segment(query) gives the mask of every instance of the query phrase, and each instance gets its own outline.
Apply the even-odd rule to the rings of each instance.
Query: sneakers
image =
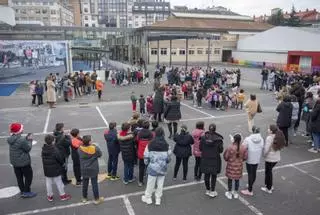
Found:
[[[99,197],[98,199],[94,200],[94,204],[97,205],[101,204],[104,200],[104,197]]]
[[[106,177],[106,179],[111,179],[112,177],[112,176],[109,172]]]
[[[316,150],[313,148],[312,148],[307,151],[314,153],[318,153],[318,150]]]
[[[20,196],[23,198],[32,198],[36,196],[37,196],[37,194],[33,192],[25,192]]]
[[[131,183],[133,182],[137,180],[136,179],[134,176],[132,179],[127,182]]]
[[[225,192],[225,196],[230,200],[232,200],[232,196],[233,197],[231,192],[227,191],[229,192]]]
[[[238,192],[234,191],[232,191],[233,198],[238,199],[239,197],[239,196]]]
[[[161,206],[161,199],[160,198],[156,198],[155,205],[159,206],[160,204]]]
[[[54,201],[53,200],[53,196],[47,196],[47,200],[50,202]]]
[[[84,203],[88,202],[87,201],[87,198],[82,198],[81,202]]]
[[[211,191],[210,190],[206,190],[205,195],[210,196]]]
[[[143,186],[143,183],[142,182],[138,182],[138,186],[141,187]]]
[[[218,193],[215,191],[211,191],[209,195],[210,197],[214,198],[218,196]]]
[[[269,190],[265,187],[261,187],[261,190],[269,194],[272,194],[272,190],[273,189]]]
[[[144,194],[141,198],[142,202],[143,202],[149,205],[152,204],[152,199],[151,198],[147,198]]]
[[[243,190],[240,192],[244,195],[249,196],[253,196],[253,192],[251,192],[247,189],[248,190]]]
[[[65,201],[71,199],[71,196],[67,194],[62,195],[60,197],[61,201]]]
[[[115,181],[120,179],[120,177],[118,176],[113,176],[109,179],[112,181]]]
[[[63,181],[64,185],[67,185],[71,183],[73,181],[71,180],[65,180],[67,181]]]
[[[75,185],[78,187],[82,185],[82,182],[81,181],[77,181]]]
[[[128,185],[130,183],[128,182],[123,180],[123,184]]]
[[[176,181],[178,179],[175,177],[174,176],[173,181]]]

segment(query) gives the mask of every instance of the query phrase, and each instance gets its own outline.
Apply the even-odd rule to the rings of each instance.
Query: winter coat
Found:
[[[273,144],[275,135],[273,134],[271,134],[267,136],[265,143],[263,152],[265,159],[265,161],[270,162],[279,162],[281,160],[280,151],[281,150],[275,151],[272,146]]]
[[[139,104],[140,108],[145,108],[145,105],[146,101],[144,97],[141,98],[140,96],[139,100]]]
[[[56,94],[55,87],[56,87],[53,81],[49,80],[48,79],[46,83],[47,91],[47,102],[56,102]]]
[[[117,130],[115,129],[111,129],[113,130],[106,130],[104,134],[104,137],[106,141],[107,145],[107,147],[109,155],[113,155],[117,156],[120,152],[120,145],[117,136]]]
[[[164,114],[164,118],[169,121],[177,121],[181,119],[181,113],[180,106],[180,102],[176,101],[172,101],[172,102],[167,103]]]
[[[242,177],[243,165],[243,161],[245,161],[247,159],[248,155],[248,153],[245,146],[241,144],[239,148],[239,152],[237,152],[237,147],[235,143],[234,143],[227,148],[224,153],[224,159],[227,163],[226,168],[226,177],[230,179],[237,180],[238,180]],[[238,158],[237,156],[238,153]]]
[[[279,112],[277,119],[277,123],[278,127],[285,127],[289,128],[291,126],[292,114],[293,107],[291,103],[292,102],[286,102],[282,101],[278,106],[276,110],[278,112]]]
[[[245,104],[245,107],[247,112],[249,116],[253,118],[257,112],[258,106],[258,101],[256,100],[254,101],[249,99]]]
[[[162,90],[160,89],[158,89],[155,93],[153,103],[153,107],[154,113],[163,113],[164,107],[164,101],[163,96],[164,94]]]
[[[315,105],[312,112],[311,111],[310,124],[310,131],[313,133],[320,133],[320,104],[319,100],[318,100]]]
[[[151,176],[162,176],[166,175],[168,166],[168,164],[171,160],[171,151],[169,148],[169,146],[164,138],[165,137],[155,137],[146,148],[144,154],[144,162],[147,166],[147,174]]]
[[[97,91],[102,91],[104,86],[103,82],[101,80],[97,80],[95,84],[96,86]]]
[[[44,89],[42,84],[40,83],[36,85],[35,89],[35,93],[38,95],[43,95]]]
[[[44,174],[46,177],[56,177],[61,175],[63,167],[64,161],[63,157],[60,154],[58,149],[53,145],[44,144],[42,148],[41,156],[42,158],[42,162],[43,166]]]
[[[80,161],[81,170],[81,174],[83,178],[87,178],[96,177],[99,173],[99,167],[98,158],[102,156],[102,153],[99,147],[95,145],[91,144],[93,145],[85,146],[80,146],[78,150]]]
[[[192,149],[192,152],[195,157],[201,157],[200,144],[200,140],[203,135],[204,135],[205,131],[200,129],[195,129],[192,133],[192,135],[194,142]]]
[[[122,158],[124,162],[133,162],[135,158],[135,147],[134,136],[132,133],[128,133],[123,131],[120,131],[117,136],[120,145],[120,149],[122,156]]]
[[[259,164],[260,162],[261,157],[264,145],[264,141],[260,133],[257,134],[252,134],[244,139],[243,145],[246,146],[246,147],[248,151],[248,156],[247,163],[250,164]]]
[[[71,140],[70,136],[66,135],[62,132],[54,131],[53,135],[55,136],[55,144],[58,149],[63,157],[66,158],[70,155],[70,152]]]
[[[194,143],[194,141],[191,135],[187,132],[181,132],[180,134],[176,135],[175,135],[173,140],[176,142],[173,152],[176,156],[176,157],[183,158],[188,157],[192,155],[191,150],[191,145],[195,144]]]
[[[139,131],[137,135],[137,140],[138,154],[138,159],[144,159],[144,153],[145,149],[153,138],[153,136],[152,132],[148,129],[143,129]]]
[[[297,84],[290,90],[290,94],[295,95],[297,97],[298,101],[298,102],[302,104],[304,100],[305,92],[305,90],[302,85],[298,83],[299,84]]]
[[[220,134],[213,132],[215,133],[206,132],[204,136],[202,138],[201,136],[200,145],[200,151],[202,152],[201,157],[201,163],[200,168],[202,173],[207,174],[211,174],[216,175],[220,173],[221,171],[221,164],[222,166],[221,157],[220,155],[223,151],[223,138]]]
[[[10,162],[13,167],[23,167],[31,164],[31,160],[29,152],[31,151],[32,147],[32,141],[27,140],[26,137],[22,137],[21,134],[17,134],[19,135],[13,135],[7,139],[7,141],[9,145],[9,150]]]

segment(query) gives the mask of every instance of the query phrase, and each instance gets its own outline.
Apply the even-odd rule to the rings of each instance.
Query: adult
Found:
[[[272,170],[276,164],[280,161],[281,157],[280,156],[280,150],[284,147],[285,143],[285,139],[284,135],[281,130],[280,131],[276,125],[270,125],[268,131],[268,135],[266,139],[263,151],[264,156],[265,160],[265,187],[261,187],[261,190],[270,194],[272,193],[273,187],[273,177]]]
[[[23,125],[19,123],[12,123],[10,126],[10,130],[11,136],[7,140],[9,147],[10,164],[13,166],[14,171],[21,194],[21,198],[31,198],[36,196],[36,193],[32,192],[31,191],[30,187],[32,183],[33,175],[31,164],[30,152],[32,148],[32,136],[28,135],[25,137],[22,136],[23,130]]]
[[[70,184],[71,182],[71,180],[69,180],[67,175],[68,169],[67,170],[68,164],[68,159],[70,155],[71,149],[70,151],[71,143],[71,138],[69,135],[65,135],[64,130],[64,124],[62,123],[57,123],[54,130],[53,134],[55,138],[55,145],[58,149],[60,153],[64,160],[64,167],[62,173],[62,180],[64,184]]]
[[[204,134],[205,133],[204,126],[204,122],[202,121],[200,121],[196,123],[196,129],[192,131],[192,136],[194,140],[194,143],[192,149],[193,154],[195,158],[194,175],[195,180],[200,181],[201,179],[201,172],[200,168],[201,160],[201,152],[199,148],[200,148],[200,139]]]
[[[187,181],[188,166],[188,162],[189,158],[192,154],[191,153],[191,147],[194,143],[194,141],[192,137],[189,133],[186,125],[182,125],[180,134],[174,136],[174,140],[176,143],[173,152],[174,153],[176,157],[176,161],[174,169],[174,180],[176,180],[179,169],[182,161],[183,165],[183,181]]]
[[[154,98],[153,102],[154,116],[154,120],[158,120],[160,123],[162,120],[161,116],[164,110],[164,88],[162,87],[160,87],[156,89],[155,90]]]
[[[260,129],[254,126],[253,126],[252,130],[252,134],[244,139],[244,141],[243,145],[247,147],[248,154],[248,158],[246,162],[246,167],[248,175],[248,189],[240,191],[244,195],[253,196],[253,185],[256,179],[256,174],[258,166],[259,165],[264,145],[264,141],[260,133]]]
[[[56,89],[55,91],[56,86],[52,79],[52,76],[49,76],[47,79],[46,83],[47,95],[47,103],[49,104],[49,108],[54,108],[54,104],[56,103]]]
[[[205,194],[213,198],[219,194],[215,190],[217,176],[221,171],[221,167],[222,163],[220,154],[223,152],[223,136],[216,132],[216,125],[212,123],[209,127],[209,131],[205,132],[205,136],[201,137],[200,143],[201,159],[201,172],[205,175],[204,177],[206,189],[206,193]]]
[[[164,118],[168,121],[168,126],[169,134],[170,132],[169,138],[172,138],[177,132],[178,121],[182,118],[181,117],[180,102],[178,101],[177,96],[172,95],[174,96],[171,97],[171,101],[166,104],[166,106],[164,114]]]
[[[292,89],[290,90],[290,94],[296,96],[299,104],[299,108],[298,119],[295,124],[294,127],[294,128],[296,131],[300,124],[301,115],[304,101],[305,94],[305,90],[303,86],[302,87],[302,83],[298,82],[297,83],[293,85]]]
[[[256,98],[256,95],[252,94],[251,93],[250,98],[245,104],[245,107],[248,114],[248,128],[249,132],[252,132],[252,128],[254,125],[254,118],[258,110],[258,106],[259,104]]]
[[[265,68],[263,68],[261,73],[262,79],[261,85],[260,89],[262,90],[264,87],[265,85],[265,89],[268,90],[268,77],[269,73],[267,69]]]
[[[91,75],[92,85],[92,89],[95,90],[96,90],[96,83],[98,76],[96,72],[96,71],[95,69]]]
[[[282,102],[277,106],[276,111],[279,113],[277,119],[277,124],[279,128],[283,133],[285,137],[286,141],[286,144],[285,144],[287,147],[289,142],[288,137],[288,130],[291,125],[292,115],[293,106],[291,102],[291,98],[289,96],[285,96]]]
[[[320,98],[319,98],[316,103],[311,114],[310,121],[310,131],[311,131],[314,143],[314,145],[313,149],[308,150],[311,152],[318,153],[320,152]],[[320,95],[320,89],[318,92],[318,98]]]

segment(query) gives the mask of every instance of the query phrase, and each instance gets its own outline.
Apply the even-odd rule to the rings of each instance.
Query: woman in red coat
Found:
[[[243,165],[243,161],[247,160],[248,155],[246,147],[241,144],[241,140],[242,138],[240,134],[237,134],[233,137],[231,137],[233,144],[231,145],[225,150],[224,155],[224,159],[227,163],[226,170],[226,175],[228,179],[228,190],[225,194],[228,199],[232,199],[232,197],[237,198],[239,197],[238,193],[237,193],[239,189],[239,179],[242,178]],[[234,179],[235,183],[235,187],[234,191],[231,192],[232,188],[232,183]]]

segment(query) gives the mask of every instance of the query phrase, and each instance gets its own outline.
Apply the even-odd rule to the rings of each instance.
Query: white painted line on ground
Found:
[[[215,119],[227,118],[241,116],[246,116],[249,114],[245,113],[240,113],[242,114],[238,114],[224,115],[216,116]]]
[[[49,124],[51,113],[52,109],[48,109],[48,111],[46,119],[44,128],[43,133],[47,133],[47,131]]]
[[[246,199],[239,195],[239,198],[238,198],[240,202],[250,209],[254,214],[259,215],[263,215],[263,213],[258,209],[247,201]],[[219,178],[217,179],[220,184],[227,190],[228,190],[228,187],[226,183],[222,181],[223,180]]]
[[[99,107],[97,106],[96,105],[96,110],[97,110],[100,116],[106,125],[108,128],[109,126],[109,124],[106,119],[103,115]]]
[[[200,113],[201,113],[210,117],[214,118],[216,117],[206,112],[200,110],[189,105],[182,102],[180,104],[186,107],[188,107],[188,108]]]
[[[129,215],[135,215],[135,213],[130,201],[128,198],[128,196],[124,196],[123,199],[125,206]]]
[[[290,166],[299,171],[300,171],[300,172],[305,174],[316,180],[320,182],[320,178],[319,178],[315,176],[300,168],[295,165]]]
[[[213,119],[213,117],[201,117],[203,118],[198,118],[184,119],[180,120],[180,122],[184,122],[193,121],[202,120]]]

